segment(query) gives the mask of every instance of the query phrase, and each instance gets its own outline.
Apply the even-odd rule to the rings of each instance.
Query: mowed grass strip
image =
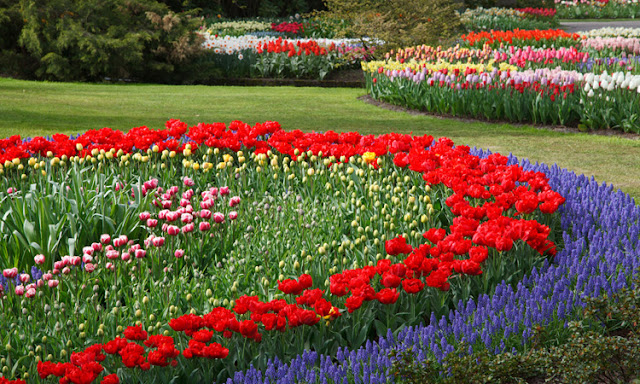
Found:
[[[368,104],[357,98],[365,94],[364,89],[330,88],[180,86],[127,84],[123,85],[103,84],[32,82],[0,78],[0,138],[18,134],[24,137],[61,133],[72,134],[105,127],[124,130],[143,125],[153,128],[163,127],[165,121],[171,118],[181,119],[191,125],[201,122],[228,122],[238,119],[250,124],[269,120],[278,121],[287,130],[299,129],[305,131],[358,131],[365,134],[380,134],[390,132],[425,134],[450,137],[458,144],[475,146],[548,164],[556,164],[579,174],[593,175],[597,181],[610,183],[634,197],[640,197],[640,141],[626,138],[553,131],[532,127],[447,119],[388,110]]]

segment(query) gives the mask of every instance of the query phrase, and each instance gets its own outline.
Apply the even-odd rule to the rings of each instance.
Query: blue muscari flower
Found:
[[[41,279],[44,274],[45,273],[35,266],[32,266],[31,269],[31,275],[34,282],[40,279]]]

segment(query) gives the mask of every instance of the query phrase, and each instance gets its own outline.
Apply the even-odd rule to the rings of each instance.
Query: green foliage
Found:
[[[458,16],[455,11],[457,6],[450,0],[435,0],[431,1],[413,0],[326,0],[328,11],[326,15],[328,19],[346,20],[347,24],[342,32],[343,35],[363,36],[383,40],[386,49],[390,49],[423,44],[444,44],[458,34],[461,29],[461,24]]]
[[[470,383],[520,383],[549,381],[555,383],[628,383],[640,377],[640,367],[637,363],[640,359],[640,277],[635,280],[635,289],[624,289],[610,297],[605,295],[592,299],[586,298],[587,307],[582,314],[583,320],[568,322],[565,330],[561,321],[546,327],[536,327],[532,347],[524,354],[506,353],[494,356],[485,350],[470,355],[465,352],[471,347],[463,343],[441,363],[431,356],[424,362],[416,363],[414,350],[406,350],[393,353],[395,374],[401,383],[414,384],[440,383],[445,384],[465,382]],[[565,343],[557,345],[558,340],[565,340],[557,335],[569,332],[569,336]]]
[[[316,10],[324,10],[323,0],[218,0],[214,1],[208,0],[188,0],[184,1],[176,0],[160,0],[168,5],[176,12],[189,10],[197,8],[201,9],[204,15],[210,15],[214,16],[218,14],[228,18],[275,17],[288,17],[292,15],[310,12]]]
[[[494,7],[517,8],[525,8],[529,7],[536,8],[555,8],[555,0],[464,0],[465,7],[473,9],[478,7],[489,8]]]
[[[25,21],[18,42],[32,56],[41,62],[35,73],[36,78],[54,80],[101,80],[105,78],[132,78],[165,82],[171,81],[170,74],[200,53],[200,40],[194,32],[199,22],[191,13],[174,14],[164,5],[152,0],[91,0],[87,1],[73,0],[20,0],[22,17]]]

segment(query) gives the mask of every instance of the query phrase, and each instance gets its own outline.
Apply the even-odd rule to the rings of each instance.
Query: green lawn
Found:
[[[285,129],[350,131],[355,130],[365,133],[398,132],[450,137],[458,144],[482,147],[506,154],[510,153],[548,164],[556,163],[575,172],[594,176],[598,181],[610,183],[635,197],[640,197],[640,140],[549,131],[532,127],[461,121],[384,110],[356,99],[366,92],[362,89],[340,89],[276,87],[233,87],[81,84],[31,82],[0,78],[0,137],[18,134],[25,136],[44,135],[56,133],[78,133],[86,130],[107,127],[125,130],[142,125],[160,129],[168,118],[178,118],[192,125],[201,122],[227,122],[241,120],[251,124],[268,120],[278,121]]]

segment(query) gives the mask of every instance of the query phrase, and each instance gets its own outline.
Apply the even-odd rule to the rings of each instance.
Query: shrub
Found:
[[[555,8],[555,4],[554,0],[464,0],[464,4],[467,8],[471,8],[473,9],[479,7],[488,8],[495,7],[518,8]]]
[[[395,374],[400,382],[413,384],[466,382],[473,383],[543,382],[545,379],[554,383],[607,383],[630,382],[640,376],[640,367],[637,363],[640,359],[640,278],[636,278],[633,289],[624,288],[610,297],[605,294],[596,298],[584,298],[586,307],[581,314],[583,320],[568,322],[563,326],[562,321],[546,327],[536,327],[533,345],[527,352],[521,354],[507,353],[493,356],[486,350],[470,354],[466,353],[471,347],[463,343],[441,363],[433,358],[427,358],[424,362],[416,363],[412,349],[393,353]]]
[[[25,21],[18,42],[32,56],[40,62],[34,74],[36,78],[54,80],[101,80],[105,78],[133,78],[146,81],[171,82],[171,74],[181,72],[190,60],[199,54],[201,41],[194,31],[200,22],[190,13],[173,14],[165,5],[152,0],[20,0],[21,16]]]
[[[450,0],[435,0],[431,1],[413,0],[326,0],[328,11],[326,15],[329,19],[345,19],[347,23],[341,33],[345,35],[364,36],[379,39],[384,41],[386,49],[429,43],[435,45],[450,41],[461,28],[461,24],[458,16],[455,11],[456,5]]]

